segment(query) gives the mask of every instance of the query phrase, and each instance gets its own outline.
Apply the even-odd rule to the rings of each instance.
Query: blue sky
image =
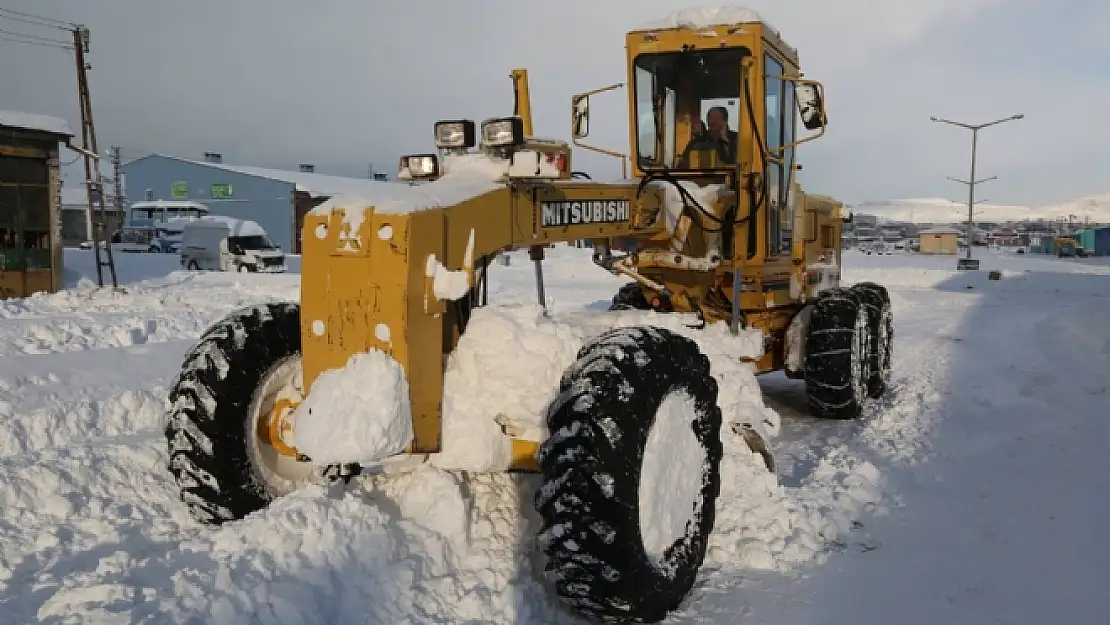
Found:
[[[537,134],[565,138],[570,94],[623,80],[623,34],[628,29],[692,3],[658,0],[629,0],[537,2],[416,0],[388,5],[355,0],[309,3],[298,0],[3,0],[4,7],[88,24],[91,28],[94,107],[102,145],[118,144],[135,157],[155,150],[190,157],[217,150],[233,163],[294,168],[301,162],[314,162],[320,172],[365,176],[368,164],[390,170],[401,153],[427,151],[435,119],[470,117],[478,120],[511,112],[510,69],[520,66],[530,68]],[[801,148],[804,186],[851,202],[902,197],[964,198],[965,188],[944,178],[967,176],[970,133],[927,121],[931,115],[975,123],[1023,112],[1025,119],[989,129],[980,134],[979,177],[999,176],[980,192],[993,203],[1045,204],[1110,190],[1110,132],[1102,122],[1110,108],[1110,53],[1103,30],[1110,21],[1110,3],[1028,0],[839,0],[749,0],[800,52],[806,75],[826,83],[831,124],[827,136]],[[72,63],[62,51],[0,42],[0,79],[19,88],[0,93],[0,107],[77,118]],[[592,140],[626,150],[624,96],[609,95],[594,102]],[[578,167],[609,177],[620,173],[615,159],[576,153]],[[56,36],[21,24],[4,23],[0,28]]]

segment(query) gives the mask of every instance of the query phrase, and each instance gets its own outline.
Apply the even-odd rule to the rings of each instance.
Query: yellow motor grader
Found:
[[[529,249],[543,306],[543,252],[550,243],[590,240],[598,268],[628,278],[610,305],[615,310],[644,309],[646,319],[682,315],[699,328],[724,324],[731,333],[758,332],[763,354],[749,360],[756,374],[781,370],[804,381],[816,417],[855,419],[869,401],[884,394],[889,379],[892,333],[890,302],[884,287],[871,283],[840,287],[842,203],[804,192],[795,180],[797,146],[822,135],[827,124],[822,85],[801,77],[797,52],[752,11],[732,9],[684,11],[626,34],[630,154],[583,144],[590,131],[590,99],[621,84],[573,96],[570,113],[574,145],[631,160],[631,176],[607,183],[571,168],[571,144],[534,137],[526,71],[513,70],[514,115],[484,121],[450,120],[435,124],[436,153],[402,157],[398,178],[368,198],[333,197],[304,218],[301,301],[269,303],[237,310],[207,330],[188,354],[171,390],[166,426],[171,470],[194,517],[215,524],[240,519],[308,482],[343,479],[399,459],[419,463],[453,445],[443,436],[445,379],[452,354],[486,301],[490,261],[504,251]],[[505,462],[487,469],[539,472],[535,505],[544,524],[537,541],[556,591],[579,614],[605,621],[656,622],[680,604],[695,582],[715,520],[723,426],[716,381],[696,340],[646,322],[592,335],[568,364],[538,429],[502,423],[496,434]],[[640,505],[665,465],[667,523],[647,518],[660,504]],[[329,413],[329,402],[360,385],[400,394],[399,398],[348,397]],[[774,471],[767,443],[748,427],[741,435]],[[697,462],[658,462],[685,449]],[[320,446],[321,430],[350,445]],[[342,376],[356,370],[366,377],[340,384]]]

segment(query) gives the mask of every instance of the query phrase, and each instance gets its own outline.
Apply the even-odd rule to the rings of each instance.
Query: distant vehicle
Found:
[[[196,219],[210,214],[210,209],[205,205],[194,201],[178,200],[152,200],[133,203],[130,208],[126,226],[133,228],[156,228],[170,221]]]
[[[286,271],[285,256],[280,247],[272,241],[264,229],[253,221],[217,216],[208,216],[184,222],[180,251],[181,267],[192,270],[203,270],[278,273]]]

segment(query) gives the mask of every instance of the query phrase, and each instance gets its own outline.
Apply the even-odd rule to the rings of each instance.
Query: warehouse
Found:
[[[958,250],[958,238],[961,232],[953,228],[945,227],[937,227],[919,231],[918,233],[920,240],[920,248],[919,252],[922,254],[936,254],[949,255],[956,254]]]
[[[300,233],[304,215],[312,208],[333,196],[348,193],[370,195],[378,184],[396,184],[374,179],[350,178],[317,174],[312,164],[302,164],[297,172],[254,167],[225,165],[220,154],[206,153],[203,162],[158,154],[137,159],[123,165],[130,202],[144,200],[190,200],[206,205],[212,214],[251,220],[259,223],[284,250],[300,253]]]
[[[59,156],[61,143],[68,143],[74,134],[63,119],[34,114],[0,110],[0,298],[25,297],[36,292],[56,292],[62,288],[64,271],[61,237]]]

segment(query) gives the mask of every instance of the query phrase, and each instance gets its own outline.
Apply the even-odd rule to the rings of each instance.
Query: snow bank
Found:
[[[378,350],[351,355],[344,368],[327,370],[318,376],[305,400],[293,413],[293,445],[319,465],[358,462],[369,465],[376,461],[401,452],[409,445],[413,437],[409,388],[403,368],[390,355]]]

